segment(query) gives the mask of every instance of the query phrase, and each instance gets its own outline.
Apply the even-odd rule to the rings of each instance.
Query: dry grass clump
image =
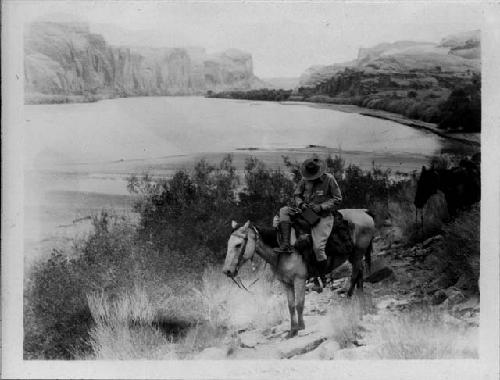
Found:
[[[373,306],[372,300],[365,296],[337,303],[329,314],[331,332],[329,337],[338,343],[341,349],[347,348],[352,359],[390,359],[394,360],[421,359],[473,359],[478,358],[478,328],[469,327],[451,316],[444,310],[426,308],[409,312],[387,312],[367,318],[363,317],[371,313]],[[364,345],[358,352],[355,346],[360,343]]]
[[[191,358],[206,347],[235,346],[238,330],[253,328],[266,328],[282,322],[287,316],[284,298],[265,273],[261,272],[258,277],[252,273],[243,274],[243,282],[248,285],[258,279],[250,288],[248,292],[239,288],[222,274],[220,268],[208,267],[203,274],[200,289],[193,287],[181,293],[173,291],[169,286],[134,285],[131,291],[110,297],[102,293],[89,295],[86,299],[95,324],[90,331],[90,343],[93,353],[89,358],[100,359],[164,359]],[[174,330],[170,333],[160,329],[158,325],[181,326],[191,326],[183,333]]]
[[[87,297],[89,308],[95,324],[90,331],[90,344],[93,352],[89,358],[94,359],[117,360],[150,359],[175,359],[176,356],[172,339],[162,333],[154,324],[157,312],[157,305],[153,304],[147,292],[144,288],[135,285],[132,291],[111,298],[103,294],[92,294]]]
[[[375,358],[384,359],[449,359],[478,358],[478,328],[469,328],[446,322],[445,317],[435,311],[423,311],[418,313],[391,315],[382,321],[377,332],[378,340],[382,343],[375,352]]]
[[[118,323],[111,323],[98,323],[90,332],[92,352],[94,353],[86,359],[95,360],[136,360],[140,359],[155,360],[160,360],[177,359],[176,347],[172,340],[167,337],[158,329],[151,326],[136,326]]]
[[[371,297],[368,295],[363,295],[359,296],[356,296],[351,299],[343,299],[332,308],[329,315],[332,331],[329,337],[338,343],[342,349],[352,346],[353,342],[358,340],[360,337],[359,333],[361,328],[362,320],[364,315],[370,313],[373,307],[373,303]]]
[[[220,269],[212,267],[203,272],[202,287],[200,294],[204,303],[208,320],[215,325],[236,329],[263,328],[278,324],[285,318],[288,312],[279,284],[274,283],[263,269],[256,274],[248,270],[239,275],[245,285],[250,287],[248,292],[239,288],[229,279],[221,275]]]

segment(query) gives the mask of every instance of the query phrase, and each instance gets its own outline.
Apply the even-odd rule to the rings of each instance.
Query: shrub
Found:
[[[24,347],[26,357],[52,359],[61,358],[70,359],[76,354],[83,354],[89,350],[88,333],[93,322],[87,303],[86,295],[93,292],[113,292],[130,285],[135,275],[135,269],[140,261],[136,259],[136,253],[141,251],[134,242],[133,227],[106,212],[93,218],[94,231],[84,240],[76,243],[71,253],[54,251],[48,261],[37,264],[33,269],[25,287],[25,334]]]
[[[457,278],[462,278],[462,282],[461,286],[478,292],[478,286],[480,259],[480,207],[477,203],[468,211],[463,212],[451,223],[444,227],[446,246],[446,257],[453,275]]]
[[[91,323],[91,316],[86,304],[84,284],[86,280],[75,266],[69,262],[62,253],[54,252],[47,262],[34,268],[31,282],[27,291],[27,299],[25,305],[24,329],[25,333],[24,341],[25,355],[27,359],[37,358],[50,359],[70,359],[75,351],[88,351],[90,347],[86,343]]]
[[[481,87],[480,78],[476,77],[473,81],[472,85],[457,88],[453,90],[446,101],[441,104],[440,109],[443,115],[439,125],[440,128],[450,130],[462,130],[466,132],[481,132]]]

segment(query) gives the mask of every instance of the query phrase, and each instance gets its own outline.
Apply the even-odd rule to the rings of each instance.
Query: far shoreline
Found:
[[[408,118],[402,115],[382,110],[372,109],[349,104],[341,104],[321,102],[310,102],[306,100],[301,101],[284,101],[279,103],[285,105],[308,104],[312,107],[318,108],[331,109],[337,111],[348,113],[355,113],[364,116],[372,117],[391,121],[418,129],[425,130],[447,139],[458,141],[462,143],[480,148],[481,144],[481,138],[480,133],[447,133],[439,129],[436,123],[429,123],[418,120]]]

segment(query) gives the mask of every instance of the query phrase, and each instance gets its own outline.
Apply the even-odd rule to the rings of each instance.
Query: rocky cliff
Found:
[[[414,73],[424,74],[445,73],[458,76],[465,76],[480,72],[480,31],[472,31],[444,37],[440,43],[407,41],[399,41],[392,43],[383,43],[370,48],[360,48],[357,58],[353,61],[324,66],[314,66],[307,69],[301,77],[300,86],[307,87],[313,87],[338,74],[343,73],[346,68],[368,75],[379,74],[389,75],[394,74],[401,76],[408,73],[411,77]]]
[[[234,49],[211,55],[207,54],[203,48],[159,48],[110,46],[101,35],[91,33],[88,25],[80,23],[35,22],[26,27],[24,41],[25,99],[32,99],[40,95],[44,100],[49,96],[102,96],[106,97],[144,95],[180,95],[203,94],[209,90],[243,90],[261,87],[262,83],[253,73],[252,58],[250,54]]]

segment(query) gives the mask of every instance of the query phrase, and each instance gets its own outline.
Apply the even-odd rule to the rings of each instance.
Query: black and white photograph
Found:
[[[7,377],[73,378],[353,378],[427,378],[418,374],[441,365],[429,378],[498,378],[498,235],[498,118],[488,113],[498,85],[498,69],[488,57],[498,58],[500,4],[482,2],[210,1],[9,1],[2,3],[2,363]]]

